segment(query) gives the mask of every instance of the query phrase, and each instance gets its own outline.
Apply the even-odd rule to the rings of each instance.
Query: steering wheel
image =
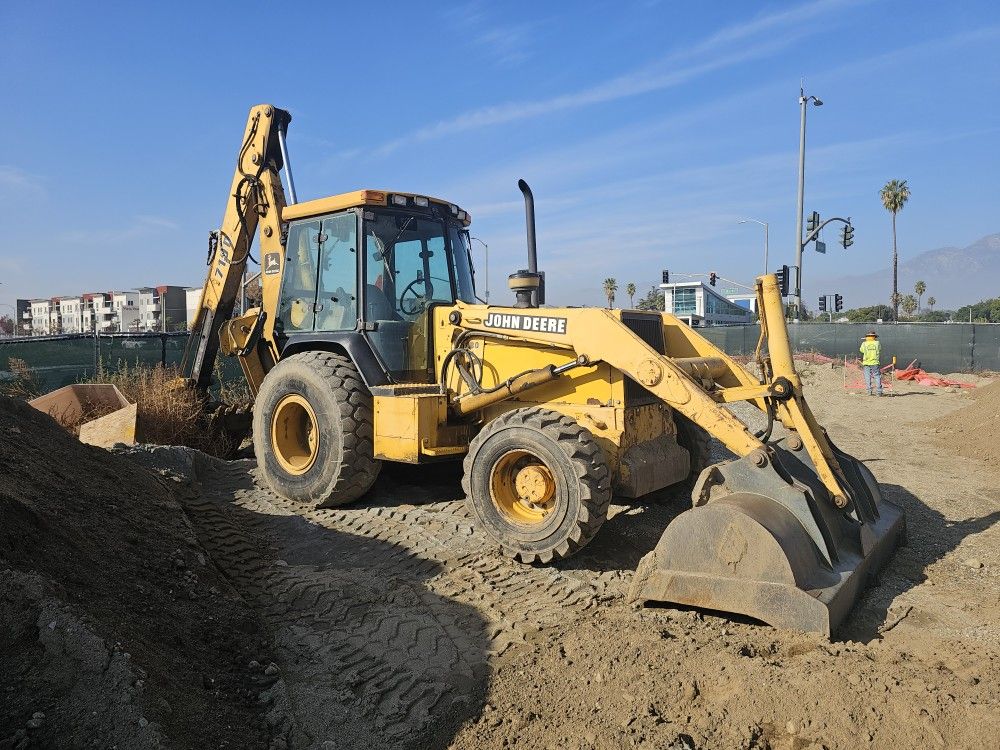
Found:
[[[430,279],[416,278],[405,287],[400,295],[399,302],[399,308],[402,313],[408,315],[418,315],[426,308],[427,300],[433,296],[433,287],[429,280]],[[417,284],[424,284],[424,294],[422,295],[417,292],[415,288]],[[413,300],[407,298],[407,294],[412,294]]]

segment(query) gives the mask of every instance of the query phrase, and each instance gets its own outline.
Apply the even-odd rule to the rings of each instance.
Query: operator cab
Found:
[[[391,382],[433,382],[434,365],[430,350],[430,309],[436,305],[451,305],[458,301],[477,303],[468,229],[471,219],[468,213],[445,201],[409,194],[367,190],[287,206],[282,214],[287,227],[284,267],[275,330],[283,345],[302,337],[336,340],[345,335],[364,336]]]

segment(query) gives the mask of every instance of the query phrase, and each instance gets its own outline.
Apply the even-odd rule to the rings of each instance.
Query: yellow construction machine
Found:
[[[613,496],[632,498],[693,480],[692,506],[673,521],[636,571],[632,592],[636,600],[669,602],[748,615],[771,625],[829,633],[847,613],[867,577],[888,558],[905,533],[901,509],[882,499],[878,484],[866,466],[837,448],[809,410],[792,357],[776,276],[755,280],[761,328],[759,379],[672,315],[646,311],[544,306],[544,275],[537,270],[532,192],[521,180],[527,219],[528,267],[509,276],[512,306],[486,305],[477,298],[467,211],[450,202],[420,194],[383,190],[363,190],[297,203],[284,139],[291,115],[267,104],[250,111],[222,227],[211,234],[207,277],[184,363],[189,385],[206,390],[218,351],[237,357],[255,398],[252,419],[253,444],[262,476],[277,494],[297,502],[329,506],[353,502],[370,490],[384,461],[421,463],[464,458],[464,487],[470,508],[482,529],[504,553],[525,563],[549,563],[573,555],[599,534]],[[259,235],[261,306],[232,317],[254,237]],[[746,401],[766,416],[767,428],[755,434],[726,407]],[[708,439],[719,440],[736,458],[709,465]],[[785,426],[785,438],[771,440],[775,421]]]

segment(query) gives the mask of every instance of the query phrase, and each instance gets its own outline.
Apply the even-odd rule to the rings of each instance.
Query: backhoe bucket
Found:
[[[107,384],[74,384],[58,389],[38,398],[29,401],[29,405],[52,416],[60,425],[68,429],[78,428],[81,442],[107,448],[119,443],[132,444],[140,439],[136,404],[129,402],[115,385]]]
[[[693,492],[694,507],[682,513],[668,527],[654,550],[640,560],[629,596],[639,602],[665,602],[745,615],[779,628],[821,633],[829,638],[851,609],[868,579],[890,558],[897,545],[905,542],[905,523],[901,508],[883,499],[872,473],[859,461],[832,446],[854,497],[845,509],[837,508],[804,450],[790,451],[777,441],[768,452],[710,466],[701,473]]]

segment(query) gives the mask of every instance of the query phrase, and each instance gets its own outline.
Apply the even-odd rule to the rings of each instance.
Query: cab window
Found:
[[[285,332],[354,330],[357,325],[357,219],[353,211],[321,218],[293,223],[290,227],[286,245],[286,261],[277,316]]]

